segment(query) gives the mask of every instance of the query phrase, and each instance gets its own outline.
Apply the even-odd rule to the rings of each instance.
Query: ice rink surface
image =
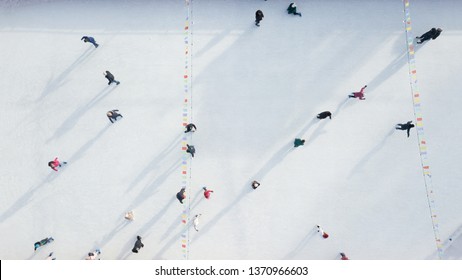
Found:
[[[353,260],[438,259],[431,213],[436,213],[443,259],[462,259],[462,174],[458,169],[462,157],[461,134],[457,120],[461,118],[462,56],[458,47],[462,42],[462,1],[411,1],[412,32],[417,36],[436,26],[443,29],[441,36],[416,47],[415,57],[435,200],[433,209],[429,207],[415,128],[408,137],[394,125],[415,119],[408,64],[403,1],[335,1],[296,1],[302,17],[286,14],[289,1],[217,0],[164,1],[131,1],[3,1],[0,5],[0,86],[1,136],[0,259],[45,259],[52,250],[58,259],[84,259],[88,252],[100,249],[102,259],[236,260],[249,259],[291,259],[336,260],[343,251]],[[188,117],[199,129],[186,139],[198,150],[193,159],[188,156],[187,197],[182,206],[175,197],[182,183],[184,88],[189,89]],[[56,156],[69,163],[56,173],[46,165]],[[51,235],[56,241],[34,252],[33,243]],[[124,117],[111,125],[105,113],[117,108]],[[122,84],[108,86],[102,72],[110,70]],[[348,95],[366,85],[365,100],[348,99]],[[130,252],[138,234],[146,245],[136,254]],[[100,46],[96,48],[80,40],[83,35],[93,36]],[[316,120],[317,113],[331,110],[333,119]],[[201,213],[199,232],[193,229],[192,218]],[[259,27],[255,26],[255,10],[265,13]],[[204,185],[214,191],[209,201],[202,196]],[[330,236],[324,240],[315,228],[319,223]],[[306,139],[305,146],[293,148],[294,138]],[[133,209],[135,220],[125,220],[123,214]],[[189,70],[189,84],[185,84],[185,59]],[[250,181],[258,180],[262,185],[253,191]],[[189,45],[189,54],[185,55],[185,35]]]

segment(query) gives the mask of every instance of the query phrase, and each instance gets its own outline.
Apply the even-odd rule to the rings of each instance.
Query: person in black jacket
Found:
[[[115,109],[114,110],[108,111],[107,114],[108,119],[112,122],[110,123],[114,123],[114,121],[117,121],[117,117],[122,117],[123,119],[123,116],[117,112],[119,112],[119,110]]]
[[[441,34],[442,30],[441,28],[432,28],[431,30],[427,32],[420,36],[416,37],[418,39],[417,44],[420,44],[424,42],[425,41],[432,39],[434,40]]]
[[[409,121],[405,124],[397,124],[395,128],[398,130],[407,130],[407,137],[411,136],[410,135],[410,129],[416,126],[413,123],[412,125],[412,121]]]
[[[181,202],[179,203],[183,204],[183,201],[186,197],[185,192],[185,188],[183,188],[176,194],[176,198]]]
[[[256,13],[256,19],[255,23],[257,26],[261,26],[259,25],[260,21],[264,18],[263,12],[261,10],[257,10]]]
[[[108,84],[109,85],[114,82],[115,83],[118,85],[120,84],[120,82],[116,80],[115,79],[114,75],[108,71],[105,71],[103,74],[108,80],[109,81]]]
[[[302,14],[297,12],[297,7],[295,3],[294,2],[290,4],[288,8],[287,7],[288,14],[299,15],[301,18]]]
[[[136,241],[132,250],[133,253],[138,253],[139,249],[140,249],[145,246],[144,245],[141,241],[141,237],[139,236],[137,236],[137,241]]]
[[[187,145],[187,149],[186,152],[191,154],[191,155],[193,158],[196,151],[194,146],[192,145],[188,145],[187,143],[186,147]]]
[[[330,120],[331,118],[331,112],[327,111],[326,111],[319,113],[317,116],[318,119],[324,119],[328,117],[329,117]]]
[[[196,127],[193,123],[190,123],[185,126],[186,130],[184,133],[192,132],[196,131],[197,128]]]

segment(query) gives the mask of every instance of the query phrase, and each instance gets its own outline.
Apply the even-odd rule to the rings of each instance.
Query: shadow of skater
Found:
[[[49,143],[52,139],[61,137],[62,136],[74,127],[79,120],[85,113],[87,111],[99,102],[115,89],[115,87],[106,87],[101,91],[97,95],[84,105],[80,106],[58,127],[53,135],[48,139],[47,139],[46,143]]]
[[[109,128],[110,126],[109,122],[101,131],[86,143],[79,148],[68,160],[69,165],[71,165],[80,159],[94,144]]]
[[[404,66],[408,63],[408,53],[406,47],[406,42],[402,42],[400,38],[397,42],[396,48],[399,53],[397,57],[392,61],[370,81],[367,85],[373,89],[378,88],[381,84],[387,80]],[[418,46],[414,46],[415,54],[420,49]]]
[[[277,165],[292,151],[294,150],[293,144],[294,143],[290,142],[280,148],[278,152],[277,152],[267,161],[265,165],[263,165],[257,173],[253,176],[250,178],[254,178],[261,181],[263,177],[264,177]],[[248,186],[250,183],[246,185]]]
[[[183,133],[179,133],[170,143],[166,148],[152,159],[146,166],[135,178],[129,186],[125,193],[127,193],[141,181],[158,166],[162,166],[162,160],[168,156],[172,151],[179,147],[182,137]]]
[[[373,156],[382,149],[386,142],[389,137],[394,133],[395,129],[393,128],[392,128],[379,143],[368,152],[352,169],[349,174],[348,178],[351,178],[357,171],[362,169]]]
[[[311,232],[310,232],[296,245],[294,249],[285,256],[284,255],[283,259],[291,259],[295,258],[298,254],[299,253],[304,250],[304,248],[309,242],[309,240],[313,238],[317,233],[315,229],[312,229]]]
[[[86,50],[69,66],[57,77],[55,79],[51,80],[47,84],[39,97],[36,101],[42,99],[46,96],[53,92],[65,84],[65,79],[76,69],[78,65],[85,61],[93,53],[92,51],[92,47],[90,47]]]
[[[115,228],[108,233],[103,236],[100,242],[96,242],[95,245],[96,248],[102,248],[111,240],[123,229],[131,222],[125,220],[120,222],[115,226]]]
[[[0,223],[2,223],[10,217],[21,210],[24,207],[30,203],[33,199],[34,195],[41,187],[47,183],[50,183],[62,173],[57,172],[53,172],[48,175],[44,180],[37,185],[31,188],[26,192],[17,200],[5,211],[0,215]]]

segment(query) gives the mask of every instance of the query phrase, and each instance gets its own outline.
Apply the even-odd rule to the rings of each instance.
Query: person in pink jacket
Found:
[[[207,199],[209,199],[213,190],[209,190],[205,187],[203,187],[204,193],[204,197]]]
[[[58,161],[58,157],[57,156],[54,160],[49,162],[48,165],[51,168],[55,171],[58,171],[58,167],[61,167],[62,166],[59,160]],[[67,162],[63,162],[63,164],[67,164]]]
[[[364,93],[364,91],[367,86],[366,84],[364,87],[363,86],[359,92],[354,92],[348,96],[350,97],[348,98],[359,98],[361,100],[365,100]]]

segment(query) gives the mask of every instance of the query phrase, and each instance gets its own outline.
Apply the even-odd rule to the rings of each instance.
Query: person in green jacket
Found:
[[[306,140],[302,139],[296,138],[294,142],[294,147],[298,147],[304,145],[305,141]]]
[[[297,8],[295,3],[293,3],[295,2],[291,3],[287,9],[288,13],[288,14],[299,15],[301,18],[302,14],[301,13],[297,13]]]

